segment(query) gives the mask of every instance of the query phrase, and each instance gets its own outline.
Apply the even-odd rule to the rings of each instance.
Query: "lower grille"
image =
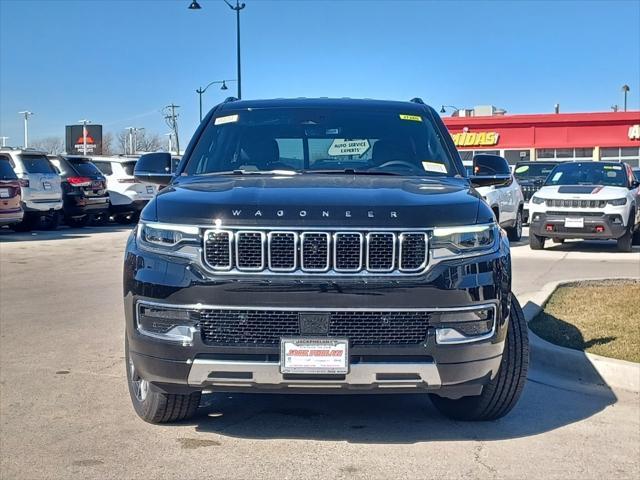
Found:
[[[296,311],[246,310],[220,310],[200,310],[200,328],[203,342],[210,345],[259,345],[272,346],[279,345],[281,338],[292,336],[305,336],[300,330],[300,316]],[[430,318],[429,312],[407,311],[403,312],[365,311],[336,311],[322,313],[327,315],[325,334],[317,336],[348,338],[351,345],[417,345],[425,340]]]

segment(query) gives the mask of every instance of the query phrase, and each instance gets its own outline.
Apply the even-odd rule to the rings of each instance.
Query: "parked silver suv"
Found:
[[[45,152],[32,149],[18,149],[5,147],[0,149],[0,159],[7,159],[21,183],[22,199],[22,205],[24,212],[24,217],[22,222],[13,226],[16,231],[27,231],[37,226],[45,229],[55,229],[59,221],[59,214],[62,207],[62,199],[61,180],[55,169],[48,159]]]

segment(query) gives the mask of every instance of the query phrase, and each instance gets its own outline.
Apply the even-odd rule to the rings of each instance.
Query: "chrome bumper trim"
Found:
[[[195,359],[192,364],[188,378],[188,385],[196,387],[210,386],[257,387],[312,388],[358,388],[362,389],[367,387],[390,388],[424,387],[437,388],[441,387],[441,380],[436,363],[359,363],[351,365],[349,373],[343,376],[336,376],[336,379],[310,379],[308,375],[299,379],[291,376],[285,379],[280,372],[280,364],[275,362],[225,361],[221,360]],[[399,378],[393,378],[395,374]]]

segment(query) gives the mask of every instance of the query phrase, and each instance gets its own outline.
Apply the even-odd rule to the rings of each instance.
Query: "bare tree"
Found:
[[[152,133],[150,134],[143,130],[138,132],[136,140],[137,147],[136,152],[154,152],[163,149],[163,141],[161,137],[156,133]]]
[[[115,154],[113,144],[114,138],[112,133],[108,132],[103,135],[102,142],[102,154],[105,155],[111,155]]]
[[[31,142],[32,147],[42,150],[55,155],[59,154],[64,153],[65,149],[65,143],[63,138],[59,137],[51,136],[52,137],[47,137],[37,140]]]
[[[118,132],[116,136],[116,148],[118,149],[118,153],[125,154],[129,153],[129,143],[128,136],[129,134],[127,130],[123,130]]]

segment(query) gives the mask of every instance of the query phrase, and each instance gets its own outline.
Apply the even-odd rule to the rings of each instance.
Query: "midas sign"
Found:
[[[452,135],[453,140],[456,147],[481,146],[490,146],[498,144],[499,134],[496,132],[460,132]]]

